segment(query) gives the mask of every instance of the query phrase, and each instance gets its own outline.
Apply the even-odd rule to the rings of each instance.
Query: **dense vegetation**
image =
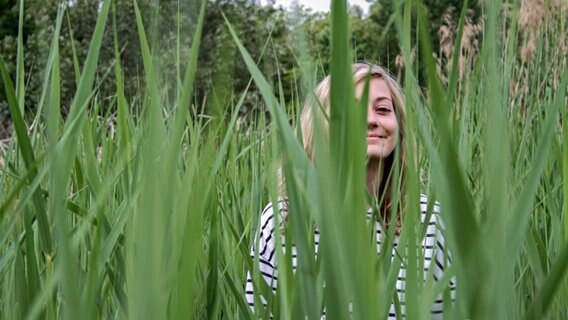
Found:
[[[195,87],[196,104],[206,103],[204,112],[210,115],[220,115],[218,105],[224,106],[235,96],[229,93],[244,91],[249,80],[247,69],[224,23],[223,14],[231,21],[243,43],[274,87],[280,75],[285,100],[288,105],[302,93],[295,92],[300,85],[301,71],[294,45],[299,39],[294,29],[301,28],[306,30],[310,55],[317,58],[320,63],[318,75],[329,72],[330,34],[329,14],[308,12],[302,9],[290,12],[280,7],[262,6],[252,0],[217,0],[207,2]],[[142,0],[138,2],[154,56],[160,57],[161,78],[169,84],[164,87],[173,95],[177,70],[176,55],[187,56],[196,22],[199,1],[180,2],[171,0]],[[116,30],[125,83],[125,94],[131,98],[144,89],[143,65],[135,22],[133,0],[114,0],[101,45],[100,65],[97,71],[98,91],[101,96],[113,96],[115,77],[111,70],[114,59],[113,31]],[[26,78],[25,111],[35,112],[41,95],[42,80],[60,0],[26,0],[24,8],[22,39],[24,69],[31,77]],[[69,1],[63,17],[59,40],[62,78],[61,83],[62,112],[67,112],[76,89],[77,75],[86,56],[100,5],[98,0]],[[374,2],[366,16],[356,6],[350,9],[353,34],[352,44],[357,59],[380,62],[396,73],[400,69],[394,64],[400,49],[395,30],[390,19],[397,1],[385,0]],[[20,3],[16,0],[2,0],[0,4],[0,50],[10,73],[15,76],[17,61],[18,15]],[[428,1],[433,40],[442,25],[456,26],[462,1],[450,0]],[[253,85],[248,91],[241,114],[247,123],[266,112],[258,89]],[[0,108],[2,112],[3,138],[10,134],[10,122],[3,90],[0,94]],[[447,21],[441,21],[444,14],[449,15]],[[186,65],[182,59],[179,66],[184,69]],[[436,53],[440,42],[434,41]],[[103,107],[101,115],[107,110]],[[472,6],[478,13],[479,8]]]
[[[0,1],[0,6],[1,107],[15,130],[0,151],[0,318],[96,319],[233,318],[275,317],[284,319],[317,318],[325,305],[328,319],[346,319],[351,311],[355,319],[384,318],[394,294],[393,282],[401,265],[417,280],[422,273],[420,253],[413,249],[420,243],[422,226],[417,220],[418,193],[426,193],[440,202],[453,265],[439,282],[408,282],[406,306],[407,319],[427,319],[429,306],[451,277],[458,279],[457,301],[444,309],[445,318],[496,319],[568,318],[568,284],[565,278],[568,256],[568,139],[567,129],[568,42],[567,7],[562,1],[487,1],[462,5],[461,1],[375,1],[368,16],[336,0],[329,15],[259,6],[252,1],[72,1],[61,7],[56,0]],[[373,59],[389,66],[404,86],[408,112],[408,130],[417,137],[407,145],[416,157],[409,157],[408,179],[409,209],[399,239],[399,258],[377,255],[367,236],[365,206],[362,118],[354,98],[349,65],[355,59]],[[283,167],[291,207],[296,209],[287,222],[286,242],[296,244],[301,269],[291,272],[291,254],[279,251],[279,288],[274,294],[266,286],[248,254],[263,205],[277,197],[277,170]],[[309,163],[293,130],[301,104],[321,74],[332,73],[331,113],[342,115],[330,123],[330,144],[319,129],[318,167]],[[244,279],[248,270],[268,301],[269,310],[248,308],[244,299]],[[316,260],[308,227],[315,222],[332,251],[322,250]]]

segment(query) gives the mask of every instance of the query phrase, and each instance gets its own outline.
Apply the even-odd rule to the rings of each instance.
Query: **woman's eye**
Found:
[[[378,106],[375,108],[375,112],[383,114],[389,113],[391,111],[390,108],[383,106]]]

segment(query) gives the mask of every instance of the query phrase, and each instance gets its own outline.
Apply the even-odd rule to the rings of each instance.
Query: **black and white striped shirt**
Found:
[[[281,228],[274,225],[274,208],[272,204],[268,204],[261,214],[260,226],[252,246],[250,254],[254,258],[258,250],[259,261],[258,268],[267,284],[275,291],[277,287],[278,275],[276,256],[276,242],[275,237],[281,235]],[[429,221],[425,221],[428,216],[427,211],[427,197],[421,194],[420,205],[422,223],[427,224],[426,231],[422,244],[424,263],[424,276],[432,275],[436,281],[442,278],[444,269],[448,262],[444,254],[444,239],[441,233],[441,225],[439,215],[440,207],[437,202],[433,208],[433,212],[429,217]],[[406,277],[406,269],[401,265],[396,284],[396,289],[399,297],[401,314],[404,319],[404,309]],[[432,319],[442,319],[443,303],[442,294],[435,301],[431,309]],[[251,276],[249,272],[246,282],[246,299],[250,307],[254,307],[254,290]],[[383,235],[383,231],[379,222],[375,222],[377,237],[377,251],[379,252]],[[286,209],[282,201],[278,203],[279,221],[282,221],[283,213]],[[391,303],[388,319],[396,319],[396,307]],[[315,250],[317,255],[319,243],[319,233],[316,228],[314,232]],[[297,262],[294,247],[292,247],[292,268],[296,269]],[[453,279],[450,283],[451,297],[455,298],[455,282]],[[396,253],[396,242],[393,248],[393,258]],[[367,214],[371,219],[372,215],[370,210]],[[261,297],[264,305],[266,300]]]

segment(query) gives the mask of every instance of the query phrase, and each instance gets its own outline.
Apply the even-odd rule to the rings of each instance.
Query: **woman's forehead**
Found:
[[[386,80],[377,76],[376,78],[371,78],[369,82],[369,95],[373,100],[378,99],[385,98],[392,101],[392,96],[390,88]],[[360,98],[364,90],[366,81],[361,81],[355,85],[355,97]]]

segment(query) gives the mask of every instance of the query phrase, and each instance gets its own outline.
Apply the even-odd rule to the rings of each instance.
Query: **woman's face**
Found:
[[[385,80],[381,78],[371,78],[369,85],[369,92],[367,112],[367,157],[371,160],[385,159],[392,153],[396,146],[398,138],[398,123],[390,91]],[[360,101],[365,82],[362,81],[355,86],[355,96]]]

